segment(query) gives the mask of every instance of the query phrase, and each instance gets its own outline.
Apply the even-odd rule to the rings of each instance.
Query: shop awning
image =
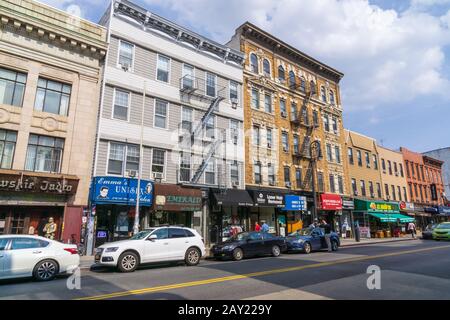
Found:
[[[401,223],[413,222],[415,219],[401,214],[390,214],[380,213],[368,212],[368,214],[378,219],[382,222],[395,222],[399,221]]]
[[[245,206],[250,207],[254,206],[254,202],[246,190],[232,189],[226,189],[223,193],[219,192],[214,193],[214,197],[218,205],[229,206]]]
[[[391,216],[397,219],[399,219],[400,223],[404,223],[413,222],[415,219],[411,217],[405,215],[399,214],[392,214]]]

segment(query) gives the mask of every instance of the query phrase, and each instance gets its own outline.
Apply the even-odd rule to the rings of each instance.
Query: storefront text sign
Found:
[[[333,194],[321,194],[321,208],[324,210],[342,210],[342,199],[339,195]]]
[[[398,203],[390,203],[379,201],[367,201],[363,200],[355,199],[355,210],[367,211],[368,212],[389,213],[400,213],[400,207]]]
[[[279,208],[284,207],[284,196],[281,194],[270,193],[262,191],[255,191],[254,194],[254,201],[256,205],[260,206],[281,207]]]
[[[295,195],[286,195],[285,198],[285,207],[281,210],[288,211],[305,211],[307,210],[307,206],[306,197]]]
[[[7,174],[0,174],[0,191],[19,192],[47,193],[58,194],[75,194],[78,186],[78,179],[73,179],[38,176],[34,176],[30,174],[19,174],[15,175]]]
[[[135,205],[137,196],[136,197],[138,180],[130,178],[110,177],[95,177],[91,189],[91,201],[94,203]],[[140,206],[151,206],[153,198],[153,181],[141,180],[140,185]]]
[[[193,188],[189,188],[181,187],[176,185],[168,184],[165,185],[161,184],[155,184],[155,204],[154,209],[158,210],[171,211],[202,211],[202,194],[201,190]]]

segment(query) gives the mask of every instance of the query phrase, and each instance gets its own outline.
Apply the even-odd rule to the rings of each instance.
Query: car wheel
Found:
[[[49,281],[54,279],[58,273],[59,272],[59,268],[57,263],[53,260],[43,260],[36,265],[34,269],[33,276],[37,281]]]
[[[277,257],[281,255],[281,250],[279,246],[278,245],[274,245],[272,248],[272,255],[273,257]]]
[[[137,254],[136,254],[132,252],[125,252],[119,257],[118,262],[118,268],[120,272],[131,272],[135,271],[138,266],[139,262],[139,258],[138,258]]]
[[[185,261],[186,265],[190,266],[194,266],[198,264],[200,261],[201,255],[200,251],[196,248],[189,248],[186,253],[185,256]]]
[[[233,260],[238,261],[242,260],[244,256],[243,250],[241,248],[237,248],[233,250]]]
[[[338,251],[338,245],[337,241],[333,240],[332,239],[331,244],[332,251]]]
[[[306,254],[310,254],[311,252],[311,246],[309,242],[305,242],[307,243],[304,243],[304,253]]]

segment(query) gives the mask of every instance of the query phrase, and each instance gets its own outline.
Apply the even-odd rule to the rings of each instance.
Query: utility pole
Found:
[[[140,145],[139,150],[140,154],[139,158],[138,177],[136,193],[136,200],[135,217],[133,229],[133,234],[137,234],[139,232],[140,208],[140,194],[141,194],[140,190],[142,169],[143,155],[143,145],[144,123],[144,115],[146,95],[146,81],[144,81],[143,96],[142,108],[141,113],[141,117],[140,140]]]
[[[314,204],[314,209],[312,213],[313,214],[312,219],[312,223],[316,217],[317,219],[317,202],[316,191],[315,182],[316,166],[316,162],[317,160],[320,156],[320,141],[316,140],[315,140],[310,143],[310,153],[312,168],[312,188]]]

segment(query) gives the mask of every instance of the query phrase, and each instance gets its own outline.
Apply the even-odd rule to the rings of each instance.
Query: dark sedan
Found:
[[[299,251],[308,254],[312,251],[320,250],[327,248],[324,231],[323,229],[318,227],[313,229],[307,228],[298,230],[290,234],[286,237],[287,249],[288,251],[293,252]],[[330,238],[331,243],[331,247],[333,251],[337,251],[340,245],[340,241],[338,235],[332,231]]]
[[[433,231],[436,227],[439,224],[429,224],[422,232],[422,239],[432,239],[432,235]]]
[[[281,237],[278,237],[268,233],[256,232],[243,232],[233,236],[222,244],[213,246],[212,251],[213,258],[231,258],[237,261],[241,260],[245,257],[255,256],[270,255],[276,257],[278,256],[287,249],[285,240]]]

